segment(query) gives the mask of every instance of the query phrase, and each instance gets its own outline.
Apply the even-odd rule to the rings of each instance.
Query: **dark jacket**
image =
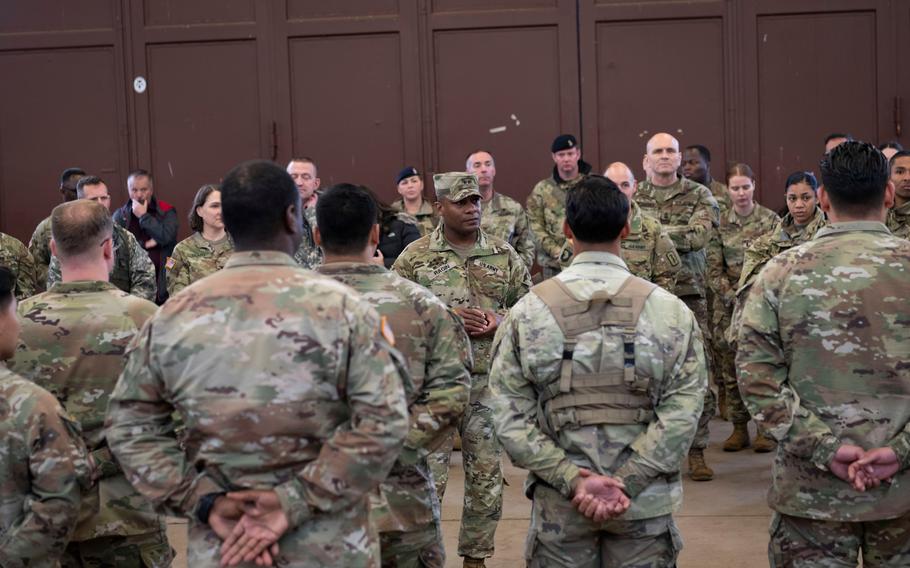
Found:
[[[147,240],[154,239],[158,245],[147,251],[155,267],[158,286],[156,301],[160,306],[167,298],[167,292],[164,267],[167,260],[172,254],[177,241],[178,220],[176,209],[171,205],[152,196],[146,215],[139,219],[132,215],[131,200],[114,212],[113,217],[114,222],[127,229],[132,233],[143,247]]]
[[[420,238],[420,232],[417,224],[413,217],[402,213],[386,213],[387,217],[381,224],[379,249],[384,257],[384,266],[389,269],[402,251],[411,243]]]

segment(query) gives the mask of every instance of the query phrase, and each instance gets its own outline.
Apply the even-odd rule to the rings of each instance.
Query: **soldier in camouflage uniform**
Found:
[[[172,255],[165,263],[168,295],[172,295],[198,280],[223,268],[234,249],[233,241],[225,230],[221,210],[221,193],[216,185],[204,185],[198,190],[189,214],[190,226],[194,234],[176,245]]]
[[[561,270],[560,260],[562,255],[566,253],[566,239],[563,233],[563,224],[565,217],[565,199],[567,191],[576,185],[582,178],[591,171],[591,166],[581,159],[581,150],[574,136],[570,135],[559,135],[551,145],[552,158],[555,164],[551,176],[538,182],[527,199],[526,210],[537,249],[537,262],[541,266],[544,279],[552,277]]]
[[[889,211],[887,225],[890,231],[896,236],[910,240],[910,151],[901,150],[892,157],[890,163],[890,179],[895,187],[895,204]]]
[[[681,258],[682,264],[673,293],[687,304],[695,314],[708,348],[707,338],[711,337],[706,299],[706,247],[719,221],[718,205],[707,188],[686,178],[679,178],[677,173],[681,160],[678,141],[667,133],[658,133],[648,141],[646,156],[652,171],[652,179],[639,184],[636,200],[642,211],[657,218],[672,239]],[[713,479],[713,472],[704,461],[704,450],[707,446],[709,434],[708,425],[716,410],[715,396],[710,388],[705,391],[704,411],[699,421],[699,427],[689,454],[689,475],[695,481],[707,481]],[[706,356],[710,376],[711,354],[710,349]]]
[[[18,306],[22,323],[21,346],[9,363],[10,369],[53,393],[80,425],[84,440],[100,472],[99,484],[83,497],[81,516],[63,560],[64,567],[91,566],[102,564],[117,566],[169,566],[173,553],[167,541],[165,519],[155,514],[148,502],[132,488],[111,455],[103,431],[108,398],[123,368],[126,346],[156,309],[154,303],[125,294],[106,280],[114,257],[112,241],[113,222],[105,206],[86,200],[78,200],[58,206],[52,213],[52,249],[61,262],[65,279],[50,290],[26,300]]]
[[[609,179],[590,175],[567,195],[567,222],[578,253],[569,267],[554,278],[534,287],[510,312],[496,336],[490,380],[494,398],[496,432],[513,463],[530,470],[525,492],[533,501],[526,554],[529,567],[570,566],[576,567],[627,566],[662,568],[674,565],[683,543],[670,513],[679,508],[683,494],[679,466],[694,437],[708,381],[700,330],[690,310],[672,294],[630,274],[620,257],[620,238],[628,232],[629,201]],[[584,512],[584,494],[604,476],[621,482],[623,506],[605,522]]]
[[[644,215],[633,198],[637,188],[632,170],[622,162],[613,162],[603,174],[616,184],[619,188],[630,200],[631,205],[630,220],[630,233],[621,241],[622,257],[628,269],[634,275],[654,283],[669,291],[674,289],[676,282],[676,276],[681,266],[681,261],[673,243],[669,236],[657,220],[649,215]],[[563,270],[571,264],[574,253],[572,241],[567,240],[560,262]]]
[[[811,241],[777,255],[762,269],[749,294],[744,311],[736,360],[742,397],[753,416],[779,442],[768,501],[774,512],[770,529],[769,558],[771,566],[857,566],[860,550],[864,566],[910,566],[910,386],[910,368],[906,365],[910,334],[907,319],[910,290],[910,242],[892,236],[882,222],[895,197],[884,156],[870,144],[848,141],[834,148],[821,162],[823,189],[818,190],[821,207],[829,215],[832,224],[819,230]]]
[[[719,206],[721,214],[726,213],[732,204],[726,185],[712,176],[710,172],[711,156],[710,150],[703,145],[690,145],[685,148],[682,165],[683,177],[709,188]]]
[[[716,330],[724,330],[729,327],[738,283],[742,269],[744,252],[757,238],[771,230],[779,220],[777,214],[754,201],[755,179],[751,169],[747,164],[737,163],[730,168],[727,175],[730,206],[722,215],[716,238],[710,241],[707,248],[708,282],[714,291],[714,302],[712,328]],[[724,451],[739,451],[751,445],[748,430],[749,415],[742,402],[736,381],[736,372],[734,362],[735,353],[724,339],[722,333],[716,333],[715,337],[716,373],[722,377],[730,420],[734,426],[734,430],[723,446]],[[767,452],[773,450],[773,443],[760,431],[754,447],[756,452]]]
[[[499,322],[509,308],[529,290],[530,280],[527,268],[510,245],[485,233],[480,227],[480,194],[475,175],[462,172],[452,172],[433,176],[441,222],[435,231],[413,243],[400,255],[393,268],[400,275],[426,287],[459,315],[471,340],[474,362],[471,372],[471,388],[470,405],[458,426],[462,441],[465,475],[465,496],[458,551],[466,566],[484,566],[483,558],[493,556],[495,532],[502,508],[501,448],[494,435],[489,397],[488,374],[492,339]],[[453,439],[450,437],[446,444],[430,461],[440,500],[444,494]]]
[[[16,280],[15,291],[16,299],[21,300],[37,293],[36,270],[34,261],[26,246],[20,241],[10,235],[0,232],[0,265],[5,266],[11,270]]]
[[[223,269],[183,289],[163,305],[128,349],[126,367],[110,399],[107,434],[111,448],[133,485],[162,510],[189,519],[188,565],[206,568],[244,556],[229,544],[233,530],[239,546],[262,525],[272,532],[271,540],[255,539],[247,563],[255,558],[291,568],[324,566],[373,567],[379,563],[379,541],[369,522],[367,495],[388,475],[408,432],[407,408],[401,379],[407,372],[389,342],[395,339],[373,309],[348,287],[297,266],[291,257],[301,238],[301,200],[288,174],[272,162],[245,162],[227,174],[222,184],[222,207],[226,228],[235,240],[236,251]],[[185,450],[173,434],[173,411],[185,426]],[[227,546],[219,559],[219,547],[225,538]],[[269,549],[277,541],[281,550]]]
[[[466,171],[477,176],[482,200],[481,227],[484,232],[507,242],[514,248],[530,271],[534,263],[535,247],[527,216],[520,203],[509,197],[493,190],[496,173],[495,161],[489,152],[480,150],[469,155],[466,161]]]
[[[90,461],[77,425],[66,413],[50,393],[8,370],[3,362],[13,355],[18,341],[19,324],[16,313],[15,276],[6,266],[0,266],[0,437],[3,447],[0,457],[0,566],[12,568],[51,568],[56,566],[78,520],[81,490],[90,487]]]
[[[736,342],[741,323],[742,309],[750,288],[758,274],[768,261],[781,252],[802,244],[812,239],[819,230],[827,224],[826,216],[818,207],[817,195],[818,183],[812,172],[793,172],[787,179],[785,184],[788,213],[768,232],[756,239],[745,251],[739,280],[737,286],[735,303],[731,316],[730,325],[724,331],[726,340],[735,354],[737,349]]]
[[[378,208],[368,191],[361,187],[344,184],[329,188],[320,198],[317,208],[319,223],[315,237],[327,256],[318,271],[354,288],[390,323],[395,337],[395,345],[408,363],[410,378],[405,384],[409,405],[411,427],[402,453],[387,478],[371,496],[371,518],[380,535],[383,567],[444,567],[445,557],[441,535],[439,503],[427,461],[428,454],[440,445],[463,414],[469,400],[471,355],[469,341],[460,323],[441,301],[427,290],[372,262],[379,240],[379,226],[375,222]]]
[[[32,235],[28,245],[29,251],[33,258],[36,268],[36,281],[37,287],[36,292],[40,292],[45,290],[51,258],[50,244],[51,234],[50,217],[47,217],[38,224]],[[64,203],[77,199],[76,187],[79,180],[86,175],[85,171],[79,168],[68,168],[61,173],[59,189]]]
[[[115,260],[109,278],[109,282],[121,290],[139,298],[155,301],[157,286],[154,265],[145,250],[131,232],[115,223],[112,238]],[[100,203],[109,209],[110,205],[110,196],[107,186],[100,178],[93,176],[85,176],[77,185],[77,195],[79,199],[86,199]],[[47,276],[47,288],[49,289],[61,281],[60,263],[52,254]]]
[[[317,167],[311,158],[293,158],[288,164],[286,170],[294,182],[301,199],[303,210],[303,238],[293,256],[297,263],[307,269],[315,269],[322,261],[322,252],[315,243],[313,233],[316,223],[315,207],[318,201],[318,192],[321,181],[318,175]]]
[[[407,213],[416,219],[422,236],[430,234],[438,224],[438,217],[434,206],[423,197],[424,186],[423,181],[417,169],[411,166],[401,169],[396,178],[397,190],[401,197],[390,205],[395,209]]]

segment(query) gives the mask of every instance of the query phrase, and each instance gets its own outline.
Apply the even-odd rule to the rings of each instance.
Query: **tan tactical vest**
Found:
[[[548,307],[565,337],[559,382],[550,384],[540,395],[541,420],[548,420],[555,431],[570,426],[646,424],[654,420],[653,406],[648,395],[650,379],[636,376],[635,351],[636,325],[648,297],[657,286],[638,277],[629,276],[613,296],[603,291],[595,292],[589,300],[579,300],[558,278],[549,279],[531,289]],[[605,327],[615,329],[615,333],[621,334],[623,343],[622,368],[601,369],[598,373],[573,373],[573,355],[580,335]]]

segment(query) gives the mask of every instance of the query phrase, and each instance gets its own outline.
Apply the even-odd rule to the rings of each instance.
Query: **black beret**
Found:
[[[414,176],[418,176],[419,174],[418,170],[414,166],[409,166],[402,169],[398,174],[396,178],[396,185],[400,183],[404,179]]]
[[[553,153],[577,147],[577,141],[573,135],[569,134],[564,134],[557,137],[553,142],[551,146],[551,152]]]

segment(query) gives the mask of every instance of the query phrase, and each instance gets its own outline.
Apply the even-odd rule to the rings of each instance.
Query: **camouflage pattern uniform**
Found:
[[[13,373],[0,363],[0,477],[0,566],[7,568],[55,568],[79,518],[81,492],[91,486],[90,460],[77,424],[69,417],[50,393]]]
[[[110,275],[110,282],[119,289],[136,297],[152,301],[156,298],[157,286],[154,265],[146,251],[131,232],[115,223],[113,230],[113,244],[115,255],[114,267]],[[47,275],[46,285],[48,290],[61,281],[60,261],[52,255]]]
[[[573,180],[567,181],[561,179],[555,166],[551,176],[538,182],[533,189],[526,202],[526,209],[532,233],[537,249],[537,261],[543,272],[543,279],[552,277],[561,270],[560,260],[567,240],[563,231],[563,225],[565,218],[565,200],[567,191],[578,184],[585,175],[592,169],[587,163],[579,160],[579,176]]]
[[[910,561],[910,397],[910,369],[907,364],[910,329],[908,322],[910,287],[910,242],[893,236],[881,222],[835,223],[818,231],[813,240],[770,259],[754,283],[744,309],[736,360],[743,399],[755,419],[779,444],[772,471],[773,481],[768,500],[775,513],[772,523],[769,556],[772,566],[857,566],[857,552],[862,547],[865,566],[907,566]],[[891,446],[901,465],[891,481],[861,493],[829,471],[828,465],[840,445],[849,443],[866,449]]]
[[[721,222],[717,232],[717,237],[709,242],[707,252],[709,284],[714,291],[714,300],[712,330],[724,330],[729,327],[736,295],[737,285],[742,271],[744,254],[754,241],[771,230],[780,220],[777,214],[759,204],[755,204],[753,211],[746,217],[741,217],[732,206],[721,216]],[[716,371],[722,378],[725,391],[729,418],[734,423],[748,423],[750,417],[742,402],[737,385],[734,361],[735,353],[723,337],[723,333],[717,333],[714,338],[717,365]]]
[[[422,236],[430,234],[438,226],[439,219],[434,208],[433,204],[423,198],[420,207],[415,214],[411,214],[416,220]],[[399,211],[406,212],[405,206],[402,197],[391,204],[391,207]]]
[[[716,200],[720,209],[721,214],[726,213],[732,206],[732,202],[729,194],[727,185],[712,178],[712,181],[707,186],[710,191]]]
[[[490,377],[494,403],[496,432],[513,463],[530,470],[525,492],[533,501],[526,554],[528,566],[629,566],[662,568],[673,565],[682,543],[671,514],[682,504],[682,487],[679,466],[693,439],[708,382],[700,329],[689,309],[669,292],[656,287],[647,297],[633,333],[633,362],[625,358],[624,327],[609,324],[577,335],[568,392],[590,392],[596,397],[595,389],[609,389],[624,407],[636,399],[646,399],[649,410],[633,418],[620,416],[623,410],[613,405],[598,419],[581,422],[577,409],[554,405],[563,389],[563,356],[568,344],[548,306],[538,295],[538,285],[513,308],[497,334]],[[622,259],[606,252],[585,252],[575,258],[570,267],[555,277],[579,300],[589,300],[597,292],[615,295],[632,278]],[[621,517],[597,525],[576,511],[570,500],[580,468],[623,479],[632,505]],[[605,384],[603,374],[620,378],[614,387],[582,385],[586,375],[598,374],[597,385]],[[627,387],[626,367],[633,369],[635,382],[647,377],[646,383]]]
[[[681,260],[671,239],[660,223],[653,217],[643,214],[634,199],[631,203],[630,222],[631,232],[621,243],[623,261],[632,274],[656,284],[666,290],[671,291],[675,288],[677,275],[681,266]],[[575,252],[571,240],[567,240],[560,262],[563,269],[571,264]]]
[[[34,260],[25,245],[20,241],[10,235],[0,232],[0,265],[5,266],[11,270],[16,279],[16,286],[14,292],[16,299],[21,300],[37,293],[36,270]]]
[[[482,203],[481,226],[482,230],[488,234],[507,242],[514,248],[530,272],[534,262],[535,248],[527,216],[520,203],[509,197],[494,191],[492,199],[488,202]]]
[[[408,432],[407,407],[400,376],[407,373],[397,354],[381,336],[380,331],[392,338],[375,312],[348,287],[298,267],[289,255],[272,251],[235,252],[223,269],[181,291],[160,308],[128,349],[126,367],[110,399],[107,433],[109,444],[131,483],[160,509],[189,519],[188,565],[197,568],[218,567],[220,540],[207,524],[201,524],[196,517],[199,500],[207,494],[240,489],[270,489],[276,491],[291,524],[281,539],[277,565],[292,568],[323,566],[372,567],[379,566],[379,540],[369,522],[367,494],[386,478]],[[175,412],[186,428],[185,451],[173,434]]]
[[[313,270],[321,264],[323,260],[323,254],[322,249],[315,244],[313,229],[316,225],[315,211],[315,207],[304,209],[303,230],[302,239],[299,246],[293,257],[297,264],[307,269]]]
[[[889,210],[887,218],[887,225],[892,234],[901,238],[910,239],[910,201],[900,206],[896,206]]]
[[[827,224],[826,215],[817,207],[813,218],[804,226],[796,225],[791,214],[786,214],[772,230],[758,238],[745,250],[741,272],[737,286],[735,304],[731,315],[730,326],[724,329],[725,339],[735,354],[737,347],[736,342],[741,322],[742,310],[750,288],[758,274],[768,261],[779,253],[804,243],[812,239],[818,231]]]
[[[650,181],[640,181],[635,198],[643,213],[648,214],[658,219],[671,238],[682,261],[681,269],[677,276],[676,287],[671,291],[684,302],[694,313],[705,339],[706,358],[711,376],[712,353],[709,348],[711,333],[709,325],[706,298],[706,247],[719,221],[719,206],[706,187],[685,178],[680,178],[669,187],[654,186]],[[709,434],[708,426],[717,409],[714,392],[710,388],[705,391],[704,411],[699,421],[699,427],[693,442],[693,449],[703,449],[707,447]]]
[[[51,232],[51,217],[49,216],[38,224],[32,235],[28,244],[29,251],[34,261],[36,274],[37,292],[45,291],[48,274],[48,270],[51,260],[50,242],[52,237]]]
[[[100,471],[101,479],[93,491],[83,496],[80,519],[66,554],[63,566],[91,564],[169,566],[173,552],[167,542],[165,520],[154,513],[150,504],[130,485],[111,455],[105,439],[103,427],[109,396],[125,363],[123,356],[127,345],[157,308],[153,303],[129,295],[105,281],[78,281],[57,284],[48,291],[23,301],[18,311],[22,325],[19,349],[9,363],[10,369],[33,381],[55,395],[81,426],[84,440]]]
[[[441,533],[441,511],[426,457],[441,444],[462,415],[469,401],[470,379],[468,369],[472,363],[468,338],[459,320],[429,291],[375,264],[339,262],[322,265],[318,271],[354,288],[388,321],[395,335],[395,345],[408,363],[410,379],[404,382],[408,400],[411,427],[402,452],[387,478],[371,496],[371,519],[380,534],[383,567],[444,567],[445,559]]]
[[[194,282],[223,268],[235,248],[229,233],[219,241],[210,241],[204,238],[201,233],[197,232],[176,245],[172,255],[165,263],[168,295],[173,295]]]
[[[433,233],[414,242],[400,255],[393,267],[398,274],[427,288],[451,308],[470,307],[492,310],[502,317],[530,288],[530,276],[524,263],[510,245],[479,230],[475,246],[463,258],[448,242],[444,234],[444,225],[441,221]],[[495,530],[502,511],[502,489],[501,448],[493,432],[488,376],[492,338],[471,338],[474,363],[471,373],[471,387],[470,404],[458,426],[462,442],[465,476],[464,506],[459,539],[458,555],[484,559],[493,555]],[[429,458],[440,501],[443,497],[448,477],[448,466],[454,440],[454,434],[439,451]]]

